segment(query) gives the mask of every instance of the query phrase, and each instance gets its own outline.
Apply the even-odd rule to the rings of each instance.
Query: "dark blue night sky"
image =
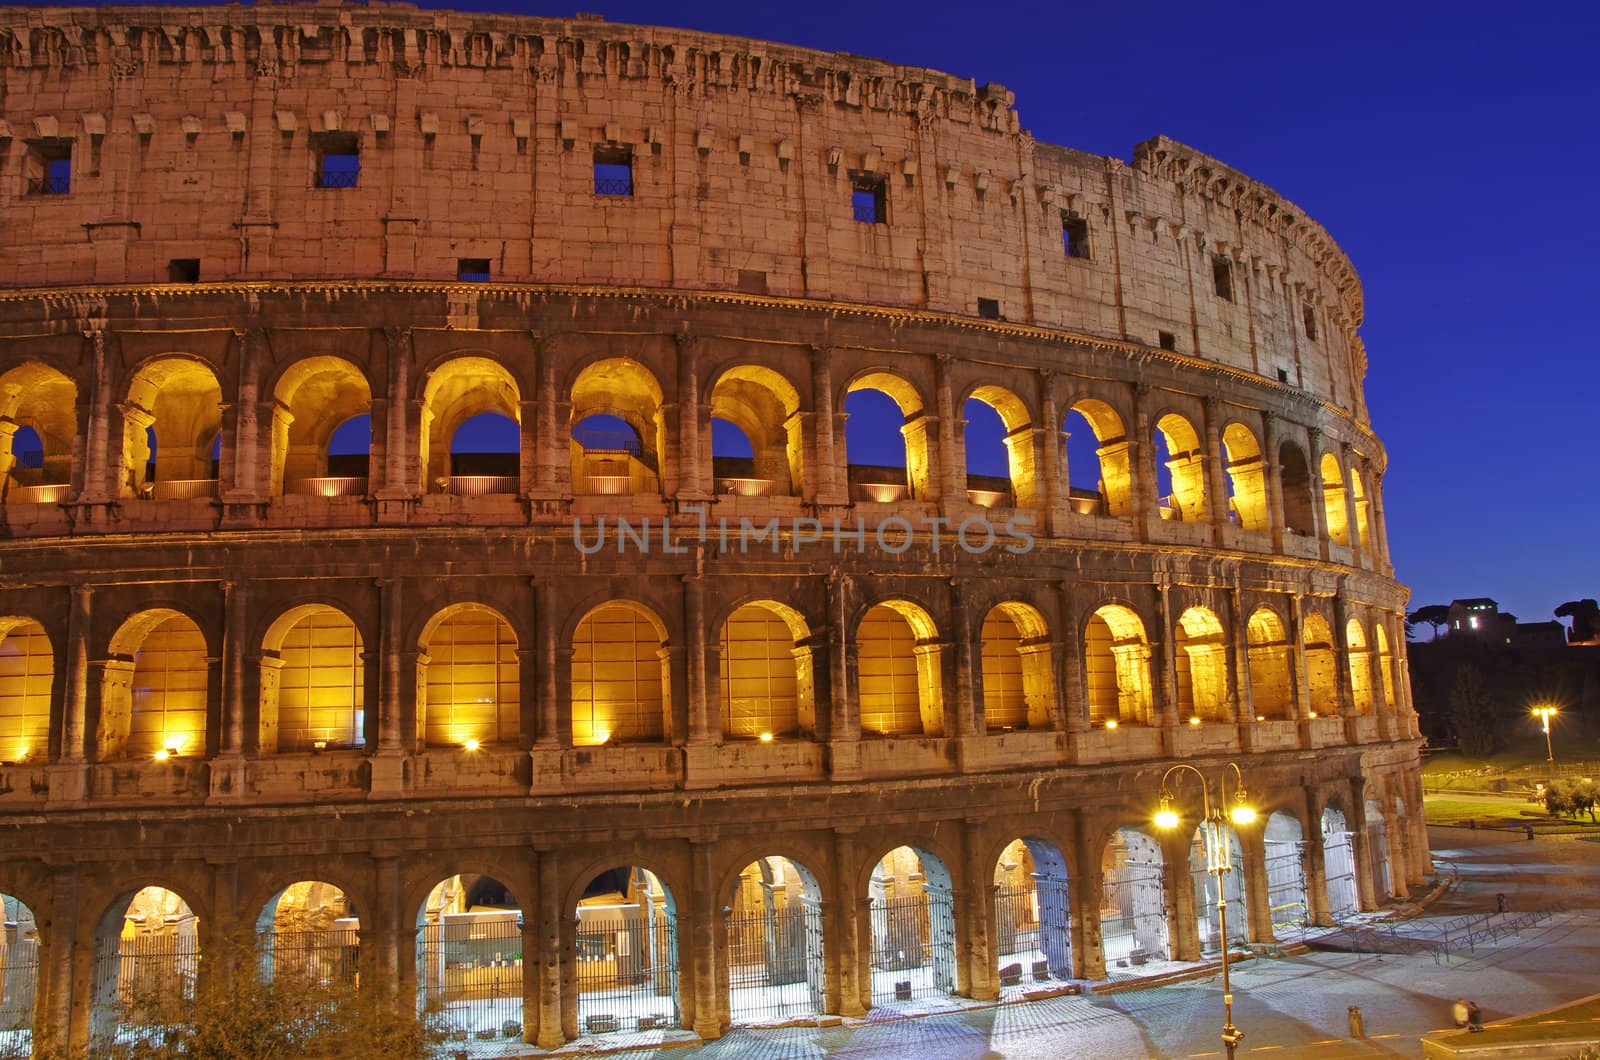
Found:
[[[1600,345],[1596,341],[1600,197],[1600,87],[1594,72],[1600,17],[1584,4],[1354,3],[1327,5],[1177,3],[1073,4],[644,2],[640,0],[581,0],[610,21],[682,26],[861,54],[1001,83],[1014,90],[1024,126],[1042,140],[1127,159],[1135,143],[1161,132],[1206,152],[1274,187],[1325,225],[1353,260],[1365,284],[1370,413],[1391,454],[1384,498],[1397,576],[1414,588],[1413,605],[1487,594],[1524,620],[1545,619],[1563,599],[1600,595],[1600,484],[1592,476],[1599,439]],[[571,9],[465,1],[435,6],[565,16]]]

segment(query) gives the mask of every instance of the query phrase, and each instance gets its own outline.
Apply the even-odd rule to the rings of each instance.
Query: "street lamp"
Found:
[[[1542,726],[1547,743],[1547,761],[1553,766],[1554,762],[1550,723],[1552,718],[1559,713],[1558,707],[1548,705],[1542,705],[1532,708],[1531,713],[1542,722]]]
[[[1158,828],[1170,830],[1179,824],[1179,817],[1172,807],[1172,795],[1168,782],[1175,772],[1186,770],[1194,774],[1201,782],[1203,808],[1202,831],[1206,857],[1206,871],[1216,878],[1221,950],[1221,967],[1225,1022],[1220,1036],[1228,1056],[1232,1060],[1237,1043],[1243,1039],[1245,1033],[1234,1026],[1232,1018],[1232,997],[1229,970],[1229,950],[1224,877],[1232,870],[1228,822],[1243,826],[1254,822],[1257,813],[1248,803],[1239,767],[1230,761],[1217,779],[1218,801],[1211,802],[1211,780],[1197,768],[1186,763],[1175,764],[1166,771],[1161,781],[1160,808],[1154,819]],[[1227,793],[1227,769],[1232,769],[1235,780],[1233,803],[1229,807]]]

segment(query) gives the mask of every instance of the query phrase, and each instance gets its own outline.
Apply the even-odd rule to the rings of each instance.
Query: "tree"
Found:
[[[1432,627],[1432,640],[1438,640],[1440,629],[1446,625],[1448,621],[1449,608],[1444,605],[1426,605],[1406,614],[1406,622],[1408,627],[1419,624],[1426,624]]]
[[[1600,633],[1600,603],[1593,599],[1582,599],[1561,603],[1553,612],[1559,618],[1572,618],[1572,623],[1569,640],[1575,643],[1585,643],[1595,640]]]
[[[1458,670],[1449,696],[1459,747],[1463,754],[1479,757],[1491,754],[1499,747],[1499,735],[1496,729],[1497,712],[1494,699],[1480,670],[1473,664],[1465,663]]]

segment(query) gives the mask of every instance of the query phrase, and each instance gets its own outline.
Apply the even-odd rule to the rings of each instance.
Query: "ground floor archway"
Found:
[[[33,911],[16,897],[0,893],[0,915],[4,916],[0,930],[0,1056],[26,1056],[31,1054],[39,968],[39,942],[37,925]]]
[[[951,876],[943,862],[932,853],[904,845],[890,851],[876,866],[869,885],[871,932],[871,1000],[873,1007],[896,1008],[921,1000],[947,997],[956,993],[954,904]]]
[[[1265,869],[1268,892],[1268,904],[1274,936],[1281,938],[1283,932],[1294,932],[1309,923],[1303,834],[1299,818],[1280,811],[1269,815],[1263,833]]]
[[[1019,993],[1042,981],[1072,979],[1069,900],[1066,861],[1060,850],[1047,840],[1025,836],[1009,844],[996,863],[994,874],[995,946],[1002,994]]]
[[[109,1056],[138,1048],[141,1043],[162,1043],[171,1028],[186,1021],[186,1003],[194,1000],[200,956],[198,919],[184,898],[165,888],[150,886],[116,900],[103,916],[96,934],[94,991],[91,1012],[90,1057]]]
[[[773,856],[754,861],[741,873],[726,911],[726,938],[730,1019],[737,1026],[820,1015],[826,1010],[823,919],[820,885],[812,872],[788,858]]]
[[[310,988],[354,989],[357,985],[360,922],[352,903],[339,887],[320,881],[300,881],[285,888],[266,902],[257,920],[257,953],[261,978],[267,982],[293,981]]]
[[[1119,829],[1108,841],[1102,853],[1101,937],[1102,951],[1109,976],[1133,974],[1149,960],[1171,960],[1171,937],[1168,925],[1164,858],[1159,844],[1151,837],[1136,829]]]
[[[1243,945],[1248,938],[1248,911],[1246,905],[1246,867],[1239,837],[1231,825],[1222,825],[1223,833],[1222,841],[1227,843],[1229,871],[1213,872],[1208,867],[1202,827],[1196,831],[1190,850],[1190,870],[1194,882],[1199,940],[1203,952],[1219,952],[1224,943],[1222,920],[1219,898],[1225,899],[1229,914],[1226,925],[1227,943]]]
[[[524,1036],[523,918],[520,905],[508,888],[490,876],[459,874],[445,878],[432,889],[418,911],[416,921],[417,1000],[419,1012],[438,1014],[453,1051],[497,1056],[509,1042],[521,1042]]]
[[[1395,894],[1389,848],[1387,822],[1380,803],[1370,800],[1364,803],[1367,841],[1367,858],[1370,870],[1373,894],[1379,902]]]
[[[592,1034],[675,1028],[680,1025],[678,936],[676,904],[671,893],[653,872],[638,866],[619,866],[596,875],[584,889],[577,908],[577,1014],[580,1034]]]
[[[1348,829],[1344,813],[1333,807],[1328,807],[1323,812],[1321,821],[1324,869],[1329,915],[1335,918],[1350,916],[1359,911],[1360,903],[1357,883],[1352,833]]]

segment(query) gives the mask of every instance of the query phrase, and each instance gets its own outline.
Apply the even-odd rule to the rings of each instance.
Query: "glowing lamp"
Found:
[[[469,752],[475,752],[479,750],[481,746],[480,741],[475,738],[468,738],[462,742],[463,749]]]
[[[1188,719],[1188,724],[1192,726],[1198,726],[1201,724],[1201,720],[1198,716],[1193,716]]]
[[[770,732],[763,732],[758,736],[761,743],[770,743],[774,741],[774,734]]]
[[[1178,816],[1171,806],[1170,796],[1163,794],[1161,798],[1161,807],[1154,817],[1154,822],[1157,827],[1163,829],[1171,829],[1177,827],[1179,820]]]
[[[327,749],[328,741],[324,739],[320,739],[313,742],[313,749],[317,751],[322,751]]]
[[[1266,720],[1264,716],[1260,715],[1257,715],[1255,720],[1258,722],[1262,722]]]
[[[1247,825],[1253,823],[1256,819],[1256,810],[1241,801],[1230,810],[1230,819],[1237,825]]]
[[[156,762],[165,762],[172,757],[172,752],[166,748],[161,748],[154,753],[153,757]]]
[[[608,743],[611,738],[611,732],[608,730],[595,730],[594,735],[597,743],[602,745]]]
[[[1316,719],[1318,717],[1318,713],[1314,711],[1310,711],[1308,714],[1308,718],[1312,719]]]
[[[1115,730],[1118,726],[1118,721],[1115,719],[1108,719],[1104,724],[1105,729],[1110,730]]]

